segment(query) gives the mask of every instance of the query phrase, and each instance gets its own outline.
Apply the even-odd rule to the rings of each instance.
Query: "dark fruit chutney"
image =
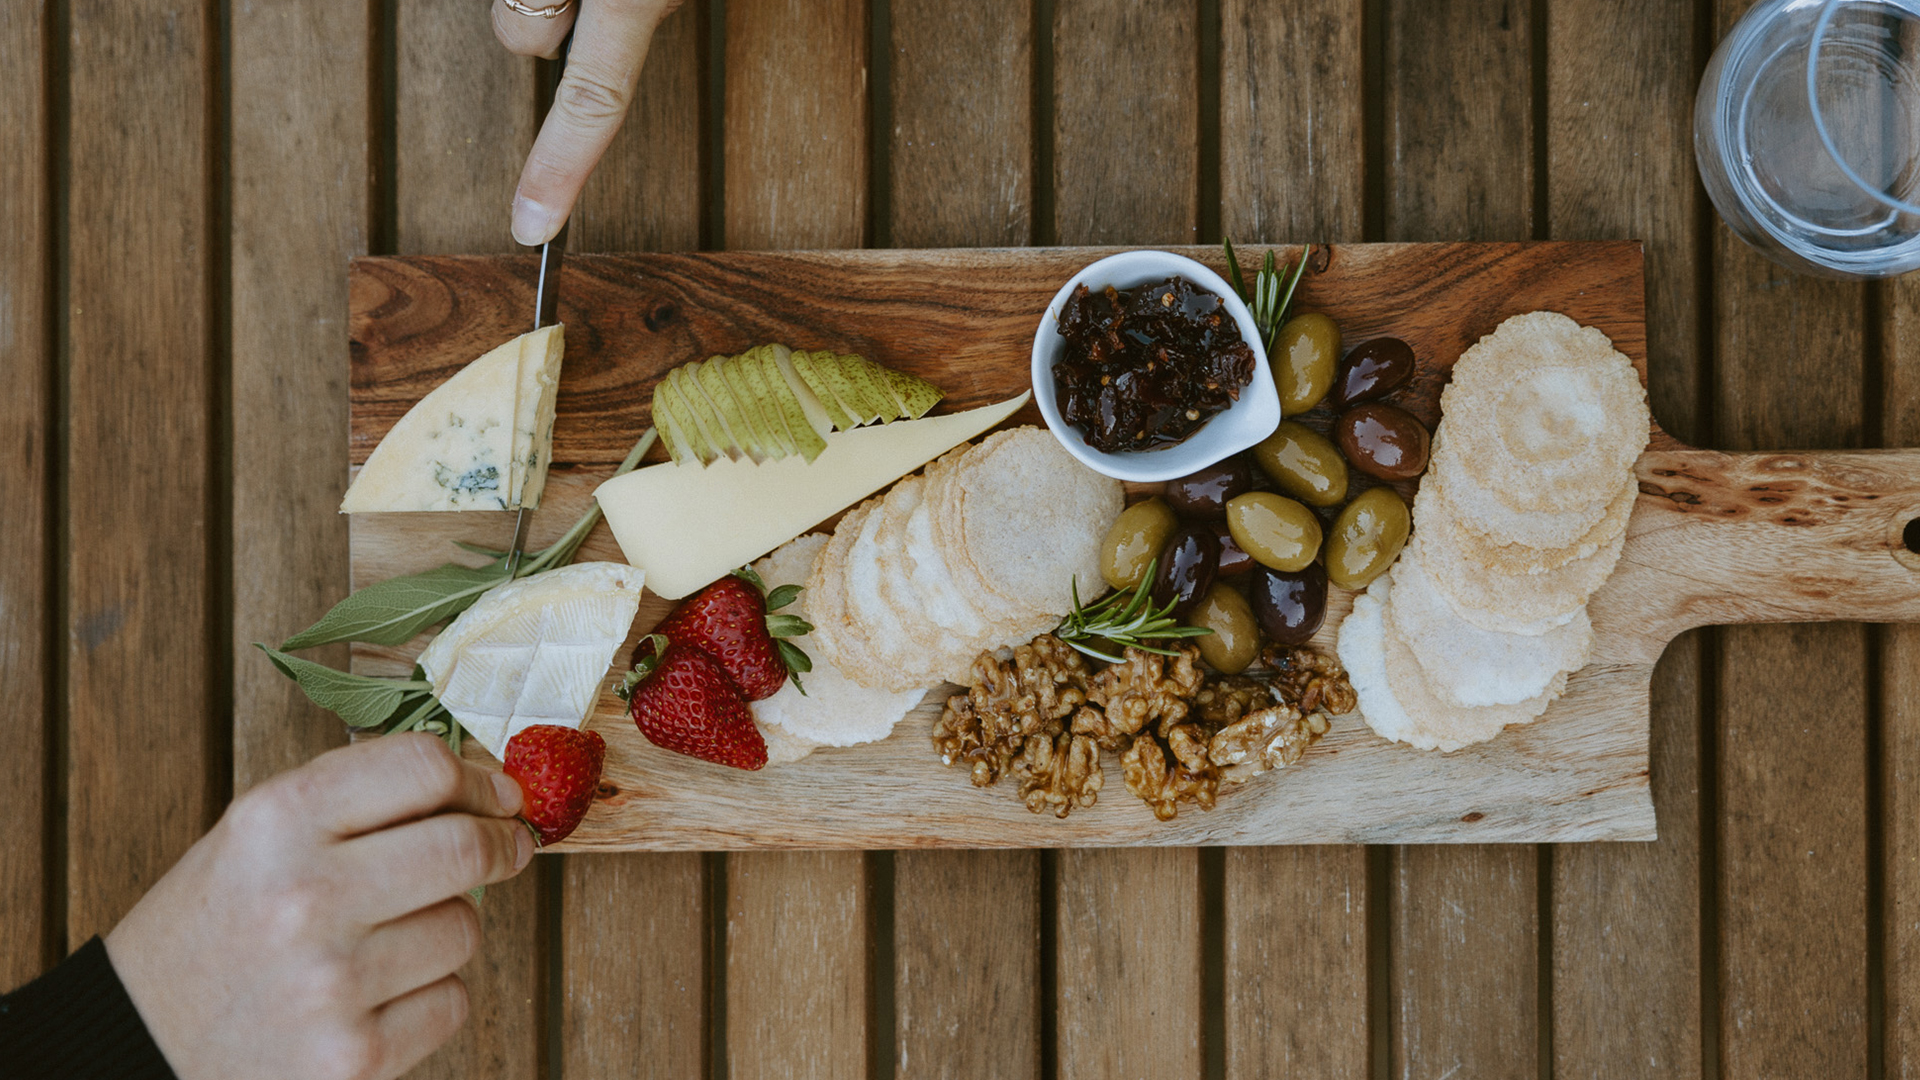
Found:
[[[1106,452],[1150,450],[1182,441],[1234,402],[1253,377],[1254,355],[1218,296],[1178,276],[1123,291],[1109,286],[1097,292],[1081,284],[1060,311],[1059,330],[1068,344],[1052,370],[1062,417],[1082,433],[1090,447]]]

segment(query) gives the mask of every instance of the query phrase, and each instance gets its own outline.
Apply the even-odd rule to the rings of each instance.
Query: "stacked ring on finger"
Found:
[[[555,6],[547,7],[533,7],[522,3],[518,0],[500,0],[504,6],[517,14],[544,19],[554,19],[572,8],[573,0],[564,0]]]

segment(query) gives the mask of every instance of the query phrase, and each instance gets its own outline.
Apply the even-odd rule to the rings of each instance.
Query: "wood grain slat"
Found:
[[[733,249],[803,249],[862,246],[865,242],[869,175],[868,136],[868,7],[860,0],[825,0],[805,4],[779,0],[729,2],[726,12],[725,168],[724,173],[725,243]]]
[[[1882,933],[1884,962],[1884,1076],[1901,1080],[1920,1078],[1920,626],[1896,625],[1880,628],[1881,726],[1879,747],[1882,802],[1880,807],[1883,911],[1881,926],[1868,929]],[[1920,338],[1920,283],[1905,277],[1882,284],[1883,401],[1880,443],[1886,446],[1920,446]]]
[[[726,10],[723,198],[725,243],[732,248],[859,247],[866,240],[868,172],[868,11],[858,0],[801,5],[784,0],[730,0]],[[868,966],[870,903],[865,856],[852,852],[734,854],[727,856],[726,1027],[725,1065],[732,1080],[860,1076],[868,1069],[870,1043]]]
[[[509,231],[509,204],[522,163],[535,135],[534,61],[509,55],[495,40],[484,8],[460,0],[404,0],[396,11],[395,245],[402,252],[499,252],[515,250]],[[484,939],[477,956],[460,972],[469,990],[470,1020],[450,1041],[409,1074],[421,1080],[483,1076],[508,1080],[529,1080],[541,1074],[545,1061],[547,949],[543,879],[560,869],[537,859],[526,873],[489,889],[481,910]],[[519,319],[531,318],[530,300]]]
[[[1191,0],[1058,0],[1053,19],[1053,85],[1035,90],[1053,94],[1053,175],[1054,211],[1051,234],[1064,244],[1182,244],[1198,240],[1199,144],[1197,5]]]
[[[209,322],[209,214],[211,5],[191,0],[101,0],[73,6],[70,16],[69,348],[68,485],[68,941],[107,931],[213,821],[225,783],[215,706],[225,691],[211,686],[210,649],[226,647],[211,625],[209,516],[212,509],[213,371]]]
[[[348,526],[337,510],[347,479],[339,443],[347,427],[342,311],[347,299],[341,263],[367,250],[371,208],[368,154],[371,76],[367,0],[292,0],[237,8],[232,14],[230,332],[234,357],[230,391],[234,468],[232,475],[234,783],[236,793],[346,741],[339,720],[313,704],[252,647],[256,640],[275,644],[316,620],[348,591]],[[345,645],[311,653],[312,658],[339,667],[349,655]]]
[[[483,6],[463,0],[394,0],[396,41],[395,132],[396,245],[402,253],[502,252],[516,250],[510,234],[509,206],[526,153],[536,131],[535,67],[531,60],[510,55],[496,41]]]
[[[1662,426],[1686,439],[1696,436],[1699,361],[1698,222],[1703,209],[1696,187],[1691,144],[1695,28],[1689,14],[1659,0],[1554,1],[1547,12],[1547,218],[1554,238],[1640,238],[1647,244],[1649,403]],[[1651,767],[1660,839],[1650,844],[1560,845],[1553,850],[1551,883],[1553,1069],[1566,1078],[1693,1077],[1701,1073],[1700,872],[1700,727],[1702,634],[1675,638],[1654,671],[1651,702]]]
[[[1028,243],[1032,228],[1032,0],[1005,0],[959,5],[932,0],[901,0],[891,5],[891,59],[890,225],[893,244],[902,247],[1015,246]]]
[[[1204,1065],[1200,1016],[1202,908],[1196,852],[1185,847],[1143,850],[1074,850],[1060,853],[1056,904],[1057,980],[1055,1000],[1058,1075],[1066,1080],[1113,1077],[1199,1077]]]
[[[1266,4],[1251,0],[1223,0],[1221,7],[1221,209],[1223,232],[1237,243],[1348,242],[1362,240],[1365,167],[1362,0],[1319,0],[1298,4]]]
[[[1062,243],[1176,244],[1197,239],[1199,176],[1198,9],[1183,0],[1064,0],[1055,5],[1053,23],[1053,85],[1035,91],[1053,94],[1053,234]],[[1202,1067],[1200,863],[1195,849],[1107,850],[1062,852],[1058,857],[1055,912],[1055,1074],[1064,1080],[1125,1075],[1197,1076]],[[1130,800],[1118,786],[1107,799],[1120,804]]]
[[[1868,1061],[1867,914],[1867,635],[1861,626],[1732,627],[1722,632],[1717,669],[1720,1075],[1732,1079],[1789,1075],[1864,1076]],[[1793,276],[1714,226],[1715,440],[1729,446],[1857,445],[1863,440],[1863,286]],[[1734,15],[1722,4],[1722,30]]]
[[[711,920],[719,916],[708,909],[707,878],[698,853],[564,855],[560,928],[563,1016],[546,1019],[561,1026],[561,1071],[569,1076],[691,1078],[707,1075],[710,1055],[708,973]],[[655,34],[629,116],[584,191],[571,219],[568,244],[578,251],[688,250],[699,246],[701,214],[700,117],[702,27],[707,16],[705,5],[693,2],[668,17]]]
[[[0,770],[6,816],[19,824],[0,863],[0,987],[13,988],[41,973],[60,953],[65,928],[49,926],[49,841],[59,808],[53,805],[47,715],[50,674],[48,543],[52,470],[53,357],[49,355],[50,222],[46,219],[49,140],[45,51],[49,31],[44,4],[13,4],[0,11],[0,67],[10,74],[0,89],[0,128],[15,133],[17,150],[0,158],[0,272],[0,349],[10,375],[9,391],[0,402],[0,447],[6,448],[11,467],[0,471],[0,504],[9,508],[0,521],[0,548],[8,553],[0,569],[0,685],[8,689],[0,709],[0,739],[9,749]]]
[[[1240,242],[1242,262],[1251,262],[1259,243],[1356,240],[1362,238],[1364,192],[1363,5],[1355,0],[1327,0],[1305,5],[1277,5],[1227,0],[1221,9],[1221,213],[1223,234]],[[1343,846],[1232,848],[1224,854],[1224,1075],[1231,1078],[1305,1076],[1357,1079],[1369,1075],[1368,928],[1370,904],[1366,847]]]
[[[1032,231],[1032,0],[956,5],[929,0],[902,0],[891,5],[889,233],[902,247],[1015,246],[1027,243]],[[898,1077],[1039,1077],[1042,1066],[1041,979],[1041,856],[1036,852],[899,852],[894,860],[892,1065]]]
[[[1533,219],[1531,7],[1493,0],[1432,4],[1416,0],[1387,0],[1384,20],[1385,223],[1388,239],[1512,239],[1532,234]],[[1489,845],[1455,849],[1396,848],[1390,872],[1390,1073],[1408,1080],[1451,1075],[1492,1078],[1531,1075],[1538,1068],[1537,855],[1531,847]]]

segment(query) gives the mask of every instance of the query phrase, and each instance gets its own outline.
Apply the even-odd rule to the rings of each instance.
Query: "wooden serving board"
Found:
[[[1593,601],[1594,657],[1542,719],[1452,755],[1418,751],[1374,737],[1357,715],[1341,717],[1303,762],[1224,793],[1213,812],[1187,807],[1163,824],[1126,790],[1112,761],[1099,804],[1062,820],[1026,812],[1009,781],[983,790],[940,762],[927,737],[946,691],[937,690],[882,743],[818,752],[801,762],[749,774],[663,752],[640,736],[609,689],[590,722],[610,746],[598,804],[563,849],[853,848],[1637,840],[1654,838],[1648,743],[1650,671],[1669,639],[1693,625],[1771,621],[1920,621],[1920,524],[1920,451],[1727,454],[1689,449],[1657,429],[1637,468],[1642,488],[1619,569]],[[986,404],[1026,389],[1031,338],[1048,298],[1079,268],[1114,248],[571,256],[559,285],[567,339],[552,476],[528,548],[539,548],[569,527],[646,426],[652,386],[673,365],[770,341],[855,352],[926,377],[948,391],[942,411]],[[1337,319],[1349,344],[1388,333],[1410,342],[1421,365],[1415,383],[1394,399],[1433,425],[1448,368],[1463,349],[1512,314],[1549,308],[1601,329],[1646,372],[1642,251],[1635,241],[1509,244],[1372,244],[1319,249],[1295,303]],[[468,360],[526,328],[534,302],[532,257],[357,258],[351,267],[351,461],[357,466],[404,410]],[[453,539],[503,545],[513,529],[508,513],[358,515],[351,524],[355,586],[462,557]],[[405,673],[426,637],[399,649],[356,648],[355,671]],[[1317,646],[1328,651],[1352,597],[1335,590]],[[621,558],[604,525],[582,550],[581,559]],[[670,607],[649,595],[633,634],[635,639]],[[1224,271],[1215,249],[1183,251]],[[1031,407],[1011,423],[1040,423]]]

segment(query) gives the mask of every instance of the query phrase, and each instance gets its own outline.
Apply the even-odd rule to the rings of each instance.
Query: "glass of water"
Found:
[[[1695,106],[1695,153],[1702,180],[1719,213],[1743,239],[1789,268],[1833,278],[1891,277],[1920,267],[1920,0],[1759,0],[1719,45],[1704,75]]]

